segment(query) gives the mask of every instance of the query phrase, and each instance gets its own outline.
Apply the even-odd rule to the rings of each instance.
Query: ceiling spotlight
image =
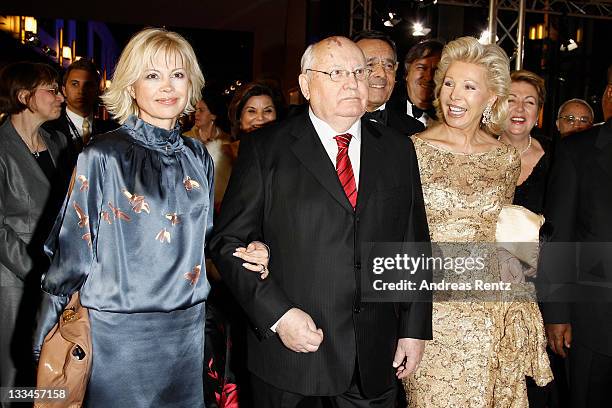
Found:
[[[418,8],[423,8],[437,4],[438,0],[418,0],[417,2]]]
[[[560,47],[560,50],[563,51],[572,51],[578,48],[578,44],[572,39],[568,39],[570,40],[566,43],[562,43]]]
[[[419,23],[414,23],[413,26],[413,30],[412,35],[415,36],[425,36],[431,32],[431,29],[423,26],[423,24]]]
[[[401,20],[401,18],[398,18],[396,13],[390,12],[388,14],[388,19],[384,21],[383,25],[387,27],[393,27],[398,24]]]
[[[478,42],[484,45],[492,43],[491,42],[491,35],[489,31],[488,30],[484,30],[481,34],[479,39]],[[495,38],[495,42],[496,44],[499,40],[499,38],[496,34]]]

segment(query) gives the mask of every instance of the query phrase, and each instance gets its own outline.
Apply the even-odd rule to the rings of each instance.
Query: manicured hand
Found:
[[[242,266],[251,271],[260,273],[261,279],[265,279],[269,273],[268,266],[270,255],[268,251],[268,247],[263,243],[259,241],[252,241],[246,248],[242,247],[238,247],[233,254],[234,256],[246,261]]]

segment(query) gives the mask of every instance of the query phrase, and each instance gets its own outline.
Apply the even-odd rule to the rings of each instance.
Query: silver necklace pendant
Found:
[[[40,153],[39,151],[36,151],[32,152],[32,153],[35,158],[39,158],[40,157]]]

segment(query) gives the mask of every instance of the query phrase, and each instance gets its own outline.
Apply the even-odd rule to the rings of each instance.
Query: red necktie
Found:
[[[340,182],[349,201],[354,209],[356,205],[357,197],[357,190],[353,171],[348,152],[349,145],[352,135],[347,133],[340,135],[334,137],[338,146],[338,152],[336,160],[336,169]]]

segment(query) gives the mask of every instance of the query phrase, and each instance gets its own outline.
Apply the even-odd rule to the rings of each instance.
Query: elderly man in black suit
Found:
[[[403,109],[395,109],[391,105],[387,105],[393,91],[396,81],[396,74],[398,66],[396,45],[386,34],[376,31],[363,31],[353,37],[353,41],[357,44],[364,54],[368,68],[372,71],[368,80],[368,101],[364,118],[379,122],[409,136],[424,130],[425,126],[419,121],[407,115]]]
[[[302,93],[309,102],[309,110],[277,125],[254,132],[241,142],[240,150],[210,245],[213,259],[227,284],[243,307],[253,325],[249,333],[248,365],[251,372],[256,407],[295,407],[308,396],[329,396],[333,404],[340,407],[393,406],[396,392],[395,376],[406,377],[420,362],[426,339],[431,339],[431,302],[367,303],[361,300],[361,245],[368,242],[429,242],[429,237],[415,152],[410,139],[385,126],[361,118],[366,108],[368,70],[362,51],[345,37],[331,37],[311,46],[303,54],[299,81]],[[271,250],[269,276],[262,280],[258,275],[244,270],[241,260],[231,254],[254,238],[266,242]]]
[[[542,248],[539,272],[539,291],[549,344],[552,350],[564,358],[569,355],[571,406],[575,408],[609,407],[612,384],[612,187],[612,65],[608,70],[607,84],[602,99],[602,104],[605,122],[588,130],[570,135],[562,140],[557,148],[550,176],[545,213],[547,223],[550,227],[550,243]]]

